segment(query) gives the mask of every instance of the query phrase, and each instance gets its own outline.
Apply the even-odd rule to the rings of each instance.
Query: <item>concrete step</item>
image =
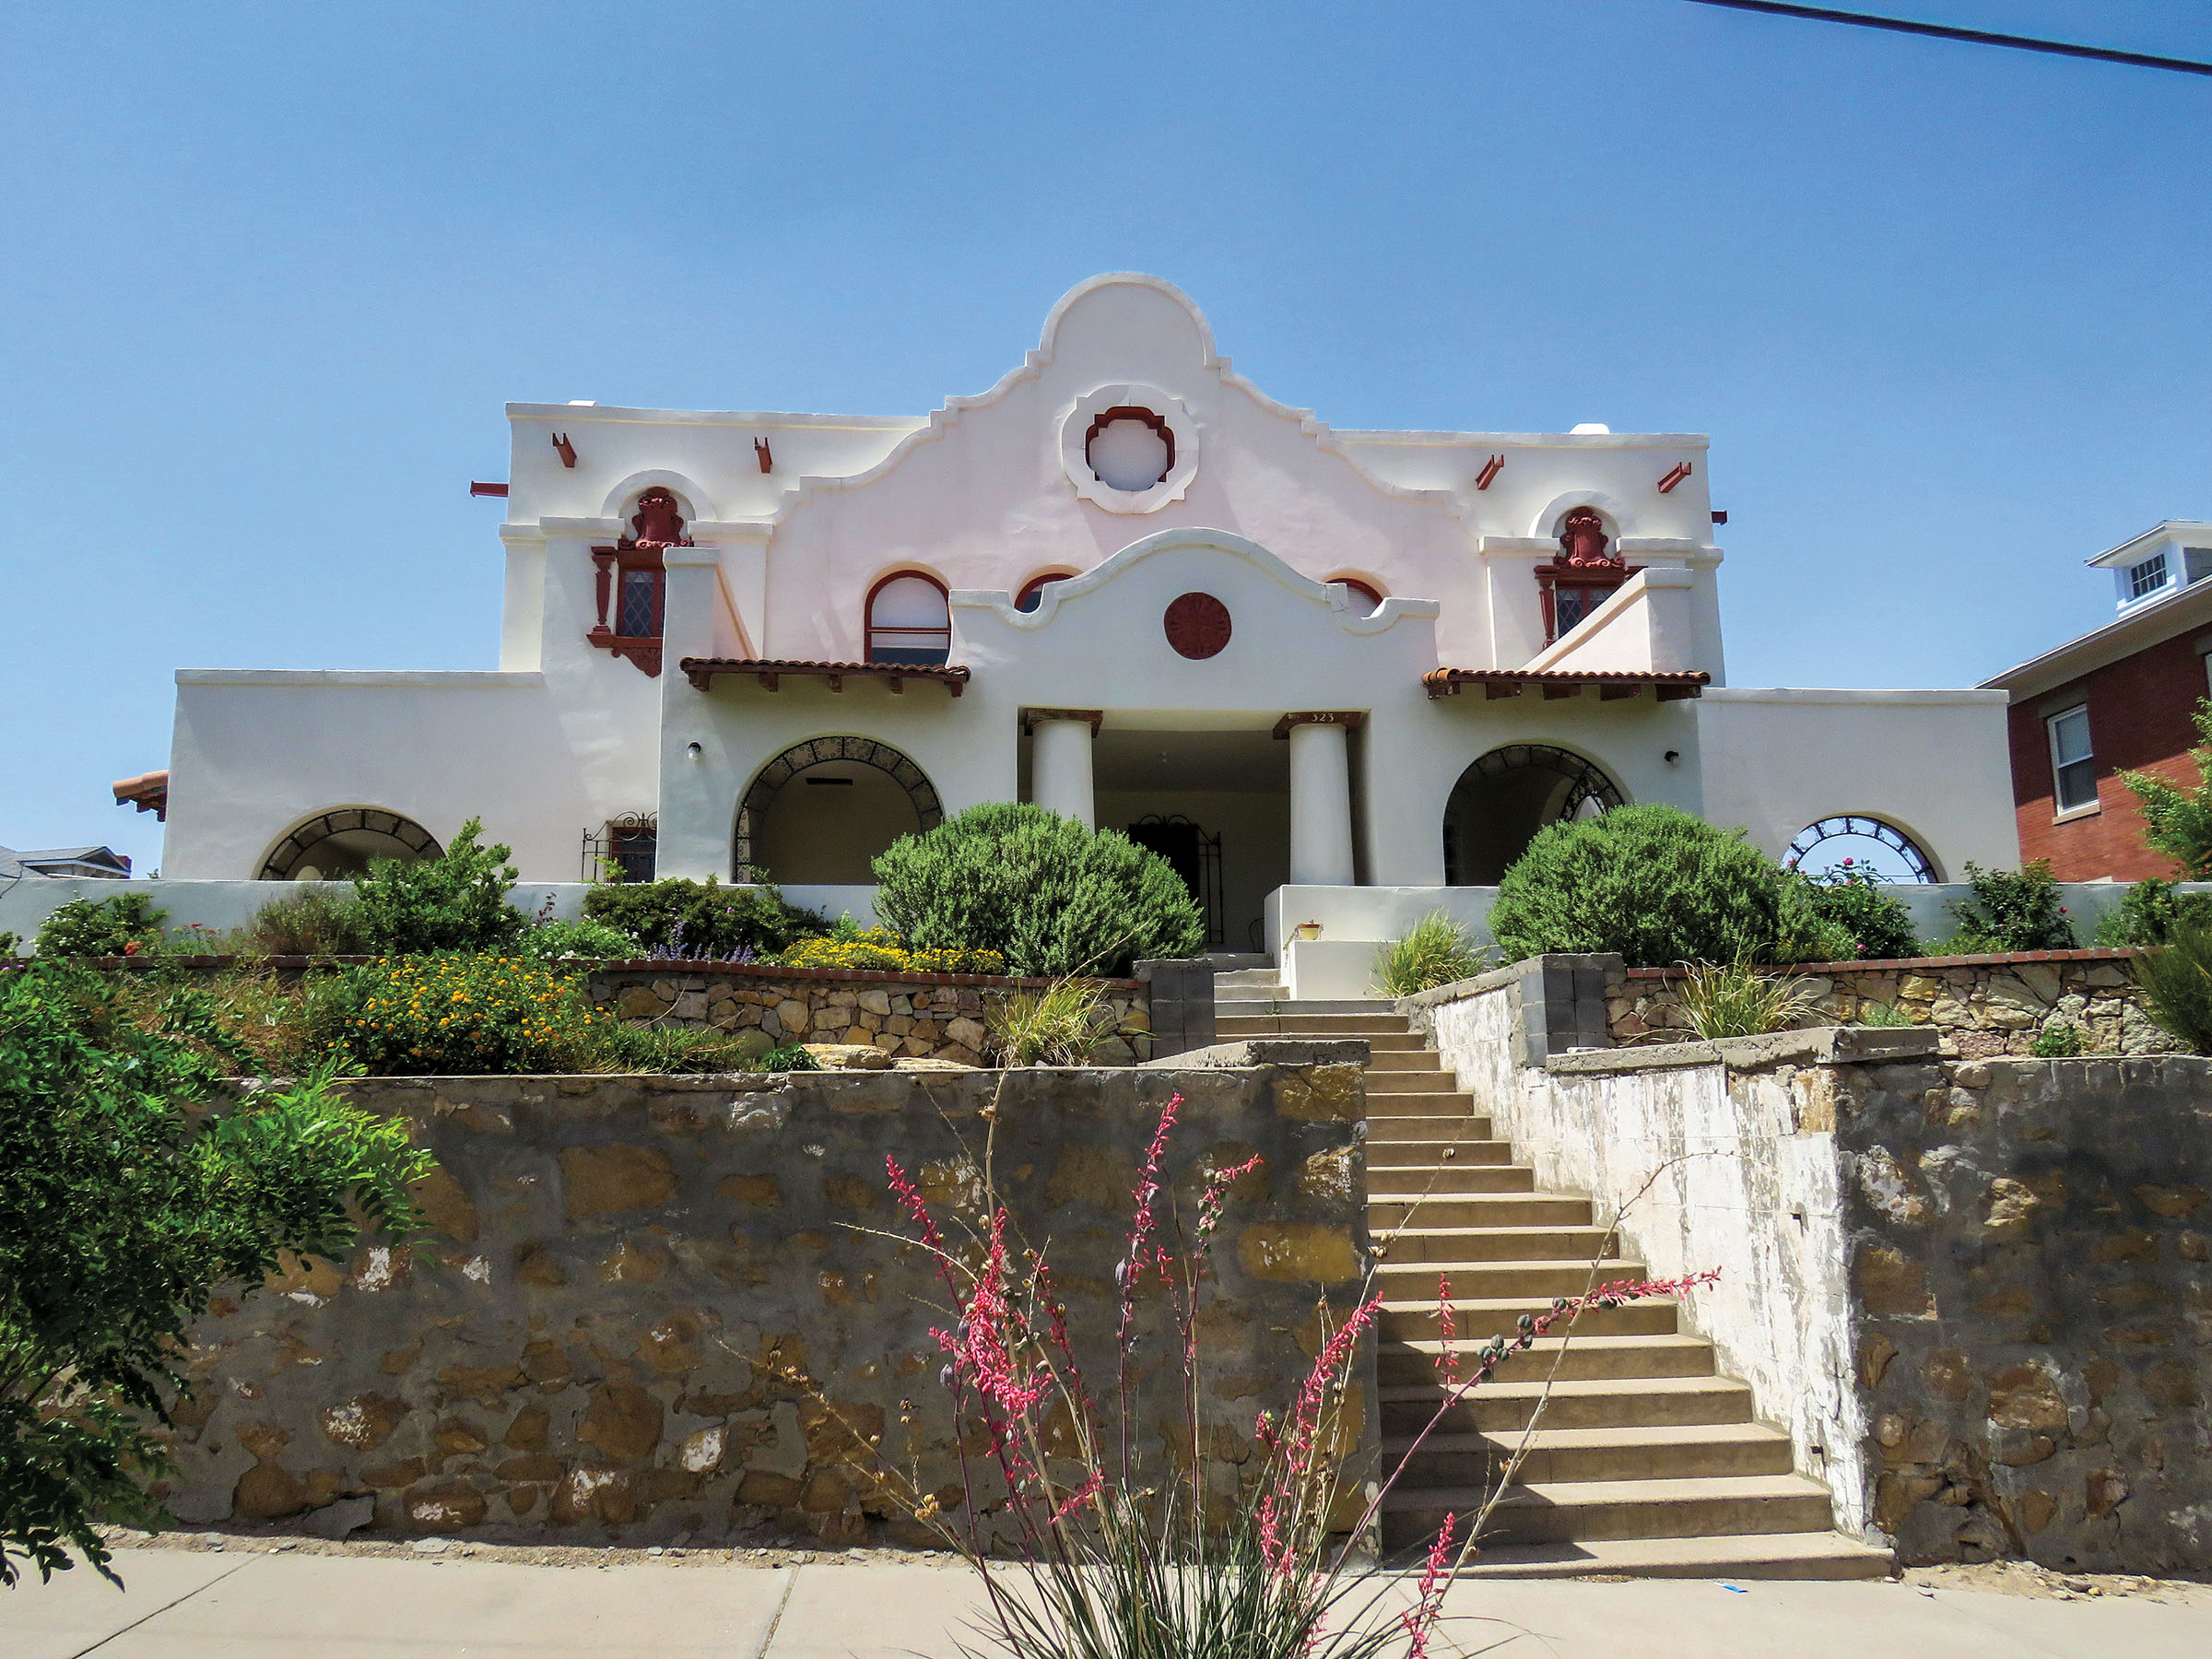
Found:
[[[1632,1258],[1602,1260],[1539,1259],[1524,1260],[1492,1260],[1457,1264],[1449,1267],[1454,1302],[1506,1298],[1548,1301],[1555,1297],[1573,1297],[1606,1283],[1644,1277],[1644,1264]],[[1429,1294],[1414,1298],[1415,1303],[1434,1312],[1434,1288],[1438,1270],[1423,1265],[1416,1273],[1427,1281]],[[1402,1297],[1408,1277],[1402,1267],[1394,1270],[1395,1287]],[[1399,1299],[1393,1295],[1385,1307]]]
[[[1465,1137],[1488,1138],[1491,1128],[1488,1117],[1459,1112],[1407,1113],[1400,1114],[1370,1115],[1367,1122],[1369,1145],[1403,1140],[1437,1140],[1456,1141]]]
[[[1544,1380],[1487,1382],[1446,1406],[1444,1391],[1435,1380],[1382,1387],[1379,1391],[1381,1419],[1385,1433],[1414,1434],[1443,1410],[1440,1431],[1500,1433],[1524,1430],[1541,1404],[1541,1425],[1547,1430],[1615,1428],[1647,1429],[1700,1424],[1743,1424],[1754,1420],[1753,1395],[1743,1381],[1713,1374],[1673,1377],[1559,1379],[1547,1385]]]
[[[1270,1014],[1299,1018],[1325,1015],[1388,1013],[1393,1005],[1367,1000],[1294,1001],[1280,994],[1257,994],[1247,989],[1230,998],[1216,997],[1216,1018],[1225,1015]]]
[[[1462,1209],[1470,1209],[1481,1218],[1473,1224],[1434,1225],[1425,1209],[1412,1223],[1388,1231],[1391,1247],[1385,1260],[1411,1265],[1428,1264],[1431,1271],[1465,1261],[1502,1258],[1500,1247],[1485,1241],[1494,1237],[1510,1237],[1512,1230],[1558,1228],[1594,1229],[1588,1200],[1533,1192],[1480,1195],[1456,1194],[1451,1201]],[[1531,1252],[1532,1260],[1545,1253]]]
[[[1370,1073],[1414,1073],[1441,1074],[1442,1069],[1436,1051],[1416,1048],[1394,1050],[1386,1048],[1371,1048]]]
[[[1448,1101],[1471,1112],[1472,1097],[1461,1089],[1454,1076],[1441,1071],[1384,1071],[1369,1068],[1366,1073],[1366,1091],[1371,1105],[1378,1100],[1387,1101],[1394,1111],[1398,1100],[1405,1098],[1433,1097],[1422,1103],[1422,1111],[1435,1110],[1439,1102]]]
[[[1371,1183],[1401,1190],[1430,1190],[1429,1177],[1431,1173],[1447,1174],[1456,1168],[1475,1164],[1502,1164],[1512,1161],[1512,1144],[1500,1139],[1470,1137],[1449,1147],[1450,1157],[1435,1153],[1416,1159],[1394,1156],[1405,1143],[1371,1143],[1368,1150]]]
[[[1512,1336],[1522,1315],[1537,1316],[1550,1309],[1550,1300],[1539,1296],[1453,1298],[1453,1320],[1461,1376],[1471,1374],[1470,1353],[1493,1335]],[[1569,1326],[1576,1336],[1672,1335],[1678,1330],[1678,1304],[1654,1299],[1612,1308],[1591,1308],[1581,1311]],[[1377,1314],[1377,1329],[1382,1338],[1405,1341],[1441,1340],[1441,1313],[1435,1301],[1408,1300],[1386,1302]]]
[[[1373,1204],[1466,1192],[1479,1193],[1500,1190],[1488,1179],[1488,1172],[1507,1167],[1512,1149],[1508,1142],[1472,1142],[1453,1162],[1436,1167],[1372,1169],[1369,1171],[1371,1224],[1373,1219]],[[1433,1221],[1434,1218],[1423,1213],[1422,1221]]]
[[[1793,1472],[1793,1447],[1789,1435],[1766,1425],[1752,1422],[1644,1428],[1543,1429],[1498,1435],[1434,1431],[1418,1441],[1410,1435],[1384,1436],[1383,1469],[1396,1468],[1413,1452],[1399,1481],[1410,1488],[1493,1485],[1515,1454],[1523,1455],[1516,1478],[1523,1484],[1781,1475]]]
[[[1591,1540],[1572,1543],[1500,1544],[1484,1547],[1459,1570],[1462,1578],[1701,1578],[1757,1580],[1856,1580],[1891,1577],[1897,1570],[1892,1552],[1862,1544],[1830,1531],[1684,1538]]]
[[[1825,1486],[1804,1476],[1784,1475],[1618,1481],[1537,1482],[1509,1488],[1491,1513],[1489,1535],[1502,1542],[1557,1542],[1630,1538],[1669,1538],[1818,1531],[1832,1525],[1830,1494]],[[1449,1512],[1471,1516],[1488,1496],[1480,1487],[1407,1488],[1402,1486],[1385,1495],[1381,1505],[1384,1549],[1411,1547],[1433,1536]]]
[[[1369,1136],[1367,1160],[1371,1168],[1413,1169],[1441,1167],[1474,1158],[1480,1161],[1492,1161],[1481,1155],[1479,1148],[1497,1147],[1510,1152],[1510,1143],[1488,1135],[1471,1132],[1430,1139],[1403,1139]],[[1472,1126],[1477,1121],[1471,1118],[1460,1121]]]
[[[1481,1226],[1480,1212],[1465,1207],[1457,1200],[1489,1194],[1534,1194],[1534,1171],[1524,1165],[1501,1166],[1465,1166],[1453,1172],[1456,1185],[1449,1191],[1440,1188],[1425,1194],[1419,1189],[1388,1194],[1370,1193],[1368,1209],[1371,1230],[1380,1233],[1416,1221],[1424,1229]]]
[[[1455,1290],[1464,1285],[1458,1270],[1463,1264],[1502,1261],[1570,1260],[1585,1263],[1605,1258],[1605,1253],[1619,1247],[1607,1230],[1590,1225],[1554,1225],[1502,1224],[1492,1228],[1451,1230],[1439,1235],[1412,1230],[1398,1236],[1388,1257],[1376,1270],[1376,1284],[1395,1293],[1404,1283],[1422,1283],[1433,1289],[1440,1271],[1452,1274]],[[1428,1254],[1410,1254],[1407,1248],[1418,1239]]]
[[[1278,971],[1274,958],[1266,953],[1214,951],[1207,954],[1204,959],[1214,969],[1217,981],[1226,974],[1251,971],[1256,971],[1273,975]]]
[[[1402,1036],[1417,1046],[1423,1046],[1423,1040],[1409,1029],[1404,1018],[1385,1009],[1378,1012],[1301,1013],[1288,1007],[1271,1011],[1263,1006],[1246,1006],[1242,1003],[1216,1003],[1217,1020],[1266,1020],[1272,1028],[1295,1028],[1295,1034],[1319,1036],[1387,1033]]]
[[[1680,1335],[1630,1335],[1539,1338],[1529,1350],[1507,1357],[1495,1374],[1500,1382],[1539,1380],[1551,1373],[1556,1359],[1559,1378],[1583,1381],[1714,1375],[1712,1347],[1702,1339]],[[1378,1342],[1378,1385],[1432,1383],[1441,1346],[1434,1341],[1390,1339]]]
[[[1418,1037],[1401,1029],[1393,1030],[1390,1022],[1359,1020],[1343,1026],[1323,1027],[1312,1019],[1295,1021],[1257,1015],[1224,1016],[1217,1010],[1216,1033],[1223,1041],[1261,1038],[1280,1038],[1307,1041],[1339,1041],[1354,1039],[1368,1042],[1371,1053],[1428,1053],[1433,1057],[1433,1051],[1426,1049]],[[1349,1022],[1358,1017],[1345,1017]]]

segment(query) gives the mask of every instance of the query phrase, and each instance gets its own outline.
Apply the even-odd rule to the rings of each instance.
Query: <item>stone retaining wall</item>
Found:
[[[1115,1264],[1124,1253],[1132,1188],[1163,1101],[1185,1096],[1167,1169],[1184,1218],[1211,1171],[1259,1152],[1266,1163],[1231,1189],[1202,1329],[1208,1367],[1201,1428],[1214,1491],[1232,1495],[1257,1408],[1285,1406],[1319,1341],[1321,1299],[1348,1306],[1367,1268],[1360,1069],[1353,1063],[1197,1069],[1031,1069],[1003,1073],[376,1079],[348,1086],[370,1110],[404,1116],[440,1162],[423,1189],[433,1230],[406,1245],[370,1244],[345,1263],[302,1262],[252,1298],[219,1297],[186,1358],[196,1396],[179,1409],[174,1512],[186,1523],[264,1522],[543,1541],[663,1543],[797,1535],[834,1542],[932,1540],[884,1489],[880,1470],[895,1466],[956,1512],[963,1498],[937,1342],[946,1295],[894,1209],[884,1156],[899,1156],[958,1241],[982,1219],[985,1131],[1016,1241],[1048,1250],[1095,1393],[1112,1395]],[[1142,1456],[1188,1455],[1177,1406],[1153,1397]],[[1374,1417],[1371,1344],[1354,1382]],[[1148,1358],[1170,1339],[1152,1323]]]
[[[1880,1005],[1941,1032],[1945,1055],[1967,1059],[2030,1054],[2039,1034],[2056,1024],[2071,1025],[2083,1038],[2085,1053],[2130,1055],[2178,1052],[2180,1046],[2153,1021],[2125,951],[2098,949],[1806,965],[1786,971],[1806,979],[1817,1009],[1798,1023],[1805,1026],[1859,1020],[1870,1005]],[[1630,970],[1607,991],[1608,1025],[1615,1042],[1676,1041],[1688,1032],[1677,994],[1678,970]]]

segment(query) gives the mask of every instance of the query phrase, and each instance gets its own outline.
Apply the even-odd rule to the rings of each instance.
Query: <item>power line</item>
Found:
[[[2128,52],[2113,49],[1936,24],[1770,0],[1692,0],[1688,3],[2002,47],[2212,76],[2212,63]]]

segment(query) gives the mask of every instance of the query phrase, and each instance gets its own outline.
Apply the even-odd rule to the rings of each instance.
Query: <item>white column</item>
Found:
[[[1355,880],[1347,730],[1345,724],[1307,721],[1288,726],[1290,784],[1290,882],[1294,885],[1352,885]]]
[[[1096,829],[1091,726],[1089,719],[1079,717],[1037,717],[1032,725],[1031,802],[1082,823],[1086,828]]]

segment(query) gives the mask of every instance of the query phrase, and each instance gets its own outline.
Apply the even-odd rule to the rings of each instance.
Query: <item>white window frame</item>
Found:
[[[2088,704],[2085,701],[2056,712],[2045,717],[2047,746],[2051,761],[2055,820],[2090,815],[2101,809],[2096,788],[2094,744],[2088,727]],[[2066,767],[2089,766],[2089,797],[2069,805],[2065,798],[2064,772]],[[2085,747],[2082,753],[2069,759],[2064,757],[2060,746],[2060,724],[2078,715],[2081,719]]]
[[[2166,551],[2162,550],[2129,567],[2125,572],[2128,583],[2128,598],[2130,602],[2146,599],[2164,590],[2169,584],[2172,572],[2172,566]],[[2156,568],[2156,580],[2146,583],[2143,576]]]

